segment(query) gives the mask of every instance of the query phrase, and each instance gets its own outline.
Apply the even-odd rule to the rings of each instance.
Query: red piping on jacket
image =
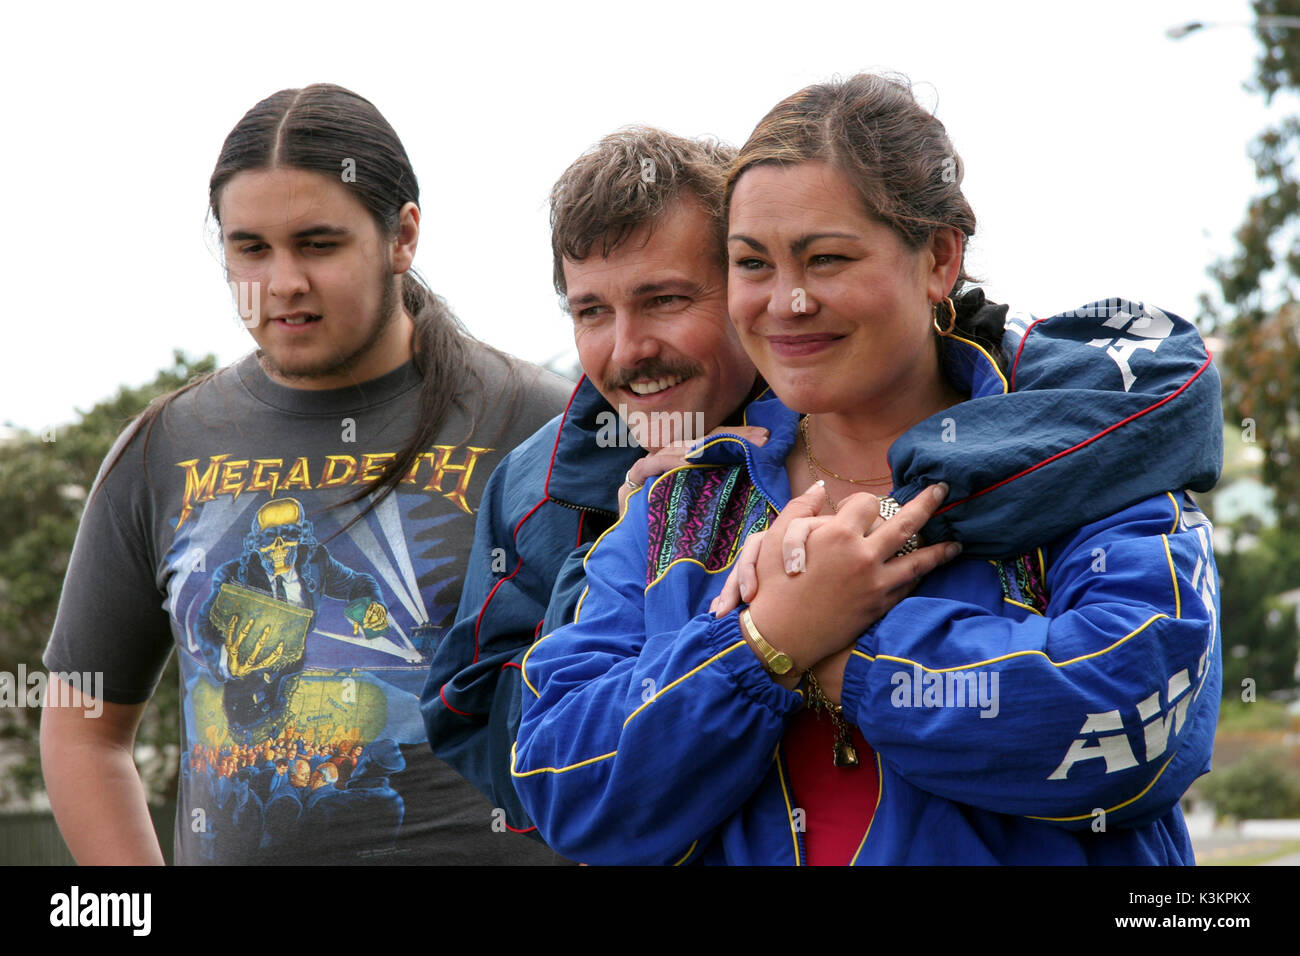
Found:
[[[443,703],[448,709],[457,714],[462,716],[471,717],[478,716],[475,714],[459,710],[451,705],[447,700],[444,693],[445,685],[439,690],[439,695]]]
[[[1212,361],[1212,357],[1207,348],[1207,360],[1180,387],[1166,397],[1114,424],[1069,448],[1056,453],[1010,477],[1006,478],[956,501],[950,503],[939,509],[935,514],[940,514],[1022,477],[1064,456],[1083,448],[1112,431],[1141,417],[1177,397],[1209,367]],[[1044,319],[1038,319],[1027,329],[1018,349],[1010,380],[1012,390],[1014,387],[1014,379],[1019,360],[1030,331]]]
[[[517,524],[512,534],[512,540],[517,542],[518,532],[523,525],[549,498],[549,482],[558,452],[558,447],[564,424],[581,384],[581,378],[565,407],[547,471],[547,476],[544,489],[544,496]],[[477,663],[480,651],[479,634],[482,618],[500,586],[515,576],[522,567],[523,563],[521,559],[511,574],[497,582],[488,594],[475,620],[474,635],[475,649],[472,663]],[[458,710],[448,703],[444,693],[445,685],[438,691],[444,705],[454,712],[464,716],[479,716]]]

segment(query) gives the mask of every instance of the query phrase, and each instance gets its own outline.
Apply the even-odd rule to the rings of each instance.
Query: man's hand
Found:
[[[651,477],[665,473],[691,461],[687,454],[693,447],[704,445],[713,436],[721,434],[737,435],[755,445],[763,445],[770,435],[767,429],[754,426],[720,426],[701,439],[689,442],[677,441],[638,460],[628,472],[618,491],[619,515],[623,514],[626,508],[626,502],[631,493],[641,487]]]

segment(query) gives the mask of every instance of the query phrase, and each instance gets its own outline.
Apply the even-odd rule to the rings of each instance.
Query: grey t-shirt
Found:
[[[180,656],[182,750],[176,842],[176,863],[549,863],[560,859],[539,842],[504,830],[486,799],[429,751],[418,702],[433,651],[454,618],[472,541],[478,497],[499,458],[561,411],[572,386],[532,366],[515,365],[519,399],[512,402],[506,362],[475,344],[469,354],[483,381],[468,442],[469,417],[456,409],[395,491],[353,523],[365,502],[340,505],[401,449],[414,429],[421,376],[410,363],[378,379],[333,391],[296,390],[273,382],[252,355],[175,399],[149,433],[131,436],[117,464],[92,493],[76,541],[45,663],[54,672],[102,672],[103,699],[129,705],[149,699],[173,644]]]

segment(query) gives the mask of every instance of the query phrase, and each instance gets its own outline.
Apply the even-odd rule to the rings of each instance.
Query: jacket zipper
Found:
[[[778,766],[778,773],[783,785],[784,794],[783,799],[786,805],[787,828],[794,833],[796,846],[796,858],[794,862],[795,867],[806,865],[807,856],[804,841],[803,830],[796,828],[792,812],[796,799],[793,789],[793,784],[779,744],[775,756]]]
[[[614,512],[600,507],[580,505],[572,503],[553,497],[549,497],[548,500],[556,504],[571,510],[608,515],[612,518],[616,518],[619,516]]]

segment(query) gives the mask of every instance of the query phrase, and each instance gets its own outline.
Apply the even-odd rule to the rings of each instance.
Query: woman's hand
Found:
[[[879,521],[879,499],[865,492],[848,496],[835,515],[824,515],[826,492],[821,482],[787,504],[769,531],[784,542],[792,522],[810,518],[804,549],[806,573],[786,574],[784,553],[757,545],[756,590],[749,607],[751,622],[769,644],[790,656],[801,670],[849,647],[868,626],[880,618],[910,591],[919,579],[960,552],[958,543],[946,543],[920,548],[907,555],[895,555],[926,522],[946,497],[947,487],[941,484],[924,490],[888,521]]]
[[[618,490],[618,503],[620,516],[625,512],[627,499],[632,492],[642,487],[645,481],[654,476],[660,475],[690,462],[687,452],[694,446],[704,444],[710,437],[721,434],[736,435],[755,445],[761,446],[766,443],[770,433],[767,429],[755,426],[720,426],[701,439],[674,442],[637,460],[628,472]]]
[[[751,600],[757,589],[756,565],[763,542],[768,534],[768,529],[751,533],[746,539],[724,583],[722,591],[711,601],[710,610],[716,618],[721,618],[738,606]]]
[[[756,566],[763,542],[769,531],[752,532],[745,540],[720,593],[711,603],[710,609],[718,619],[741,604],[751,602],[757,590]],[[782,542],[782,559],[787,575],[802,573],[806,567],[806,541],[812,530],[834,516],[822,513],[828,501],[825,495],[814,499],[814,514],[809,517],[794,518],[787,527]]]
[[[752,533],[747,537],[719,595],[711,602],[710,611],[719,619],[741,604],[751,602],[757,591],[757,579],[756,568],[758,557],[768,530]],[[829,500],[823,496],[815,499],[815,510],[812,516],[795,518],[788,525],[781,544],[783,564],[788,575],[800,574],[806,569],[808,537],[811,531],[833,519],[833,515],[825,513],[825,503]],[[875,530],[885,519],[877,517],[869,532]]]

